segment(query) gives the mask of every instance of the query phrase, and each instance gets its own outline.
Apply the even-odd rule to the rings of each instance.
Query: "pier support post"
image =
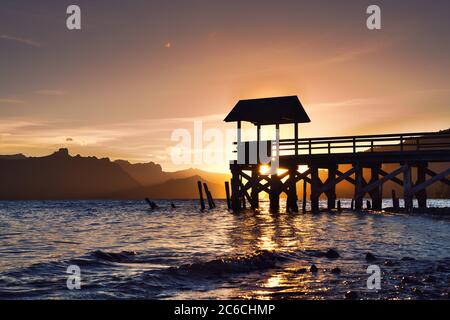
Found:
[[[225,181],[225,189],[227,204],[228,209],[231,209],[231,204],[230,191],[229,182],[227,181]]]
[[[417,178],[416,185],[418,185],[424,182],[425,182],[426,179],[427,163],[422,163],[418,165],[417,170]],[[427,208],[427,195],[426,188],[423,188],[423,189],[419,191],[416,193],[416,197],[418,200],[418,207],[421,208]]]
[[[319,177],[318,168],[315,164],[310,167],[311,175],[311,192],[310,196],[311,206],[311,211],[315,213],[319,211],[319,195],[320,197],[319,190],[319,184],[320,180]]]
[[[258,187],[258,176],[259,178],[258,166],[255,166],[252,170],[251,177],[252,179],[251,184],[252,182],[251,193],[251,198],[252,202],[251,205],[252,209],[256,209],[259,208],[259,193],[260,191]]]
[[[379,185],[379,186],[371,190],[370,193],[372,200],[372,206],[374,210],[381,211],[382,209],[382,184]],[[379,176],[381,165],[382,164],[377,164],[371,167],[371,175],[370,184],[379,180]]]
[[[306,212],[307,196],[307,182],[305,177],[303,180],[303,187],[302,204],[302,212],[304,213]]]
[[[297,168],[295,167],[290,167],[289,170],[289,177],[287,183],[289,184],[288,187],[287,207],[287,211],[294,212],[298,212],[298,208],[297,201],[298,199],[297,195],[296,182],[296,178]]]
[[[235,211],[239,211],[241,207],[241,204],[239,190],[239,169],[235,166],[232,165],[231,168],[232,177],[231,180],[231,190],[232,188],[231,202],[232,210]]]
[[[363,171],[362,166],[358,163],[359,164],[355,164],[355,197],[354,195],[355,201],[355,209],[356,211],[360,211],[362,209],[363,199],[362,189],[363,185],[362,180],[363,182]]]
[[[279,202],[281,187],[282,184],[278,175],[277,174],[273,174],[272,176],[271,174],[270,185],[270,192],[269,196],[270,204],[270,211],[273,212],[279,212]]]
[[[337,166],[333,165],[328,168],[328,179],[327,183],[328,183],[332,184],[332,188],[326,192],[327,198],[327,204],[328,210],[335,209],[336,197],[336,182],[335,184],[336,178],[336,174]]]
[[[407,211],[411,211],[413,207],[413,195],[410,193],[412,188],[412,187],[411,166],[407,163],[406,162],[403,178],[404,194],[404,198],[405,208]]]

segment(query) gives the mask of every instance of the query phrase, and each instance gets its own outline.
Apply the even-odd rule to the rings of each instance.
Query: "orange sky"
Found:
[[[192,129],[194,120],[203,120],[205,127],[223,130],[234,127],[221,121],[239,99],[285,95],[298,95],[313,122],[301,126],[300,135],[308,137],[317,136],[428,131],[450,128],[449,21],[445,15],[449,8],[448,2],[410,1],[408,6],[381,0],[382,30],[370,32],[365,25],[366,1],[317,1],[313,3],[305,1],[235,1],[219,2],[203,1],[181,2],[113,1],[78,1],[83,17],[81,31],[66,31],[65,26],[65,2],[4,1],[0,17],[0,154],[22,153],[37,156],[47,154],[62,146],[69,147],[72,154],[128,159],[133,162],[150,161],[160,162],[167,171],[190,167],[172,164],[169,154],[174,143],[170,139],[173,130],[179,128]],[[204,165],[203,169],[226,170],[226,162],[215,165]]]

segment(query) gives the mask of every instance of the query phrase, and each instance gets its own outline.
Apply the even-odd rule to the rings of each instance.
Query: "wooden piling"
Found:
[[[287,211],[292,212],[298,212],[297,198],[296,179],[296,173],[297,171],[295,167],[290,167],[292,168],[289,168],[288,188],[287,207]]]
[[[203,183],[203,186],[205,191],[205,195],[208,202],[209,209],[212,209],[213,207],[210,196],[207,184],[205,183]]]
[[[335,185],[336,178],[336,174],[337,166],[333,165],[328,168],[328,178],[327,182],[333,185],[332,186],[326,193],[327,197],[327,206],[328,210],[330,210],[335,209],[336,197],[336,183]]]
[[[272,176],[271,174],[270,185],[270,192],[269,196],[270,204],[270,211],[273,212],[279,212],[279,201],[281,188],[281,184],[282,184],[278,175],[277,174],[273,174]]]
[[[426,179],[427,163],[422,163],[418,165],[417,170],[417,178],[416,185],[418,185],[425,182]],[[416,193],[416,197],[418,201],[418,207],[421,208],[427,208],[427,193],[426,188],[424,188]]]
[[[366,200],[366,208],[367,210],[371,210],[371,206],[372,208],[370,200]]]
[[[205,204],[203,196],[202,183],[203,182],[199,181],[196,183],[198,184],[199,198],[201,209],[202,211],[205,210]]]
[[[256,166],[252,169],[252,173],[251,178],[252,178],[251,197],[252,202],[251,205],[252,209],[256,209],[259,208],[259,193],[260,191],[258,187],[258,183],[259,183],[258,179],[259,175],[258,166]]]
[[[354,166],[355,170],[355,209],[356,211],[360,211],[362,209],[363,197],[364,196],[362,191],[363,183],[362,185],[363,174],[363,170],[360,164],[357,164]]]
[[[392,200],[393,206],[394,211],[398,211],[399,209],[399,201],[397,197],[396,196],[396,191],[394,190],[391,191],[392,196]]]
[[[351,199],[351,209],[353,212],[354,208],[354,199]]]
[[[231,209],[231,205],[230,192],[229,182],[227,181],[225,181],[225,189],[227,204],[228,209]]]
[[[310,167],[311,175],[311,192],[310,196],[311,206],[311,210],[314,214],[315,213],[319,211],[319,182],[320,182],[318,172],[318,167],[316,166],[312,166]]]
[[[231,192],[232,190],[231,198],[231,202],[232,210],[235,211],[239,211],[241,207],[240,199],[239,176],[239,170],[234,166],[232,166],[231,169],[232,174],[231,185]]]
[[[341,204],[341,200],[338,200],[337,203],[337,211],[340,212],[342,211]]]
[[[374,210],[381,211],[382,209],[382,187],[383,183],[382,182],[379,186],[371,190],[369,193],[372,199],[372,206]],[[379,180],[379,175],[381,164],[377,164],[371,167],[371,178],[369,183],[371,183],[375,182]]]
[[[304,214],[306,212],[307,196],[307,183],[306,179],[303,179],[303,187],[302,204],[302,210]]]
[[[410,165],[406,163],[403,178],[404,195],[404,199],[405,207],[406,211],[411,211],[413,207],[413,195],[410,193],[412,188],[411,169]]]

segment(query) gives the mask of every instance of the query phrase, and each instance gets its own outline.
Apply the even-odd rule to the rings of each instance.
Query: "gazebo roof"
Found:
[[[253,123],[255,125],[268,125],[294,123],[306,123],[311,121],[297,96],[284,96],[282,97],[277,97],[241,100],[234,107],[224,120],[226,122],[230,122],[245,121]]]

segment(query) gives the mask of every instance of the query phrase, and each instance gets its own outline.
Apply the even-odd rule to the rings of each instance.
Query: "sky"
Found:
[[[298,95],[312,122],[300,126],[301,137],[429,131],[450,128],[450,34],[450,1],[364,1],[236,0],[220,1],[182,0],[178,1],[58,0],[2,0],[0,4],[0,154],[46,155],[61,147],[68,147],[71,153],[128,160],[132,162],[158,162],[167,170],[176,170],[190,167],[226,171],[230,145],[226,143],[217,151],[224,153],[224,161],[217,163],[174,163],[170,149],[178,143],[171,139],[175,129],[193,131],[194,121],[201,121],[204,129],[212,128],[221,132],[236,128],[222,121],[239,99],[292,95]],[[373,3],[381,7],[381,30],[368,30],[366,8]],[[66,9],[71,3],[81,7],[81,30],[68,30]]]

